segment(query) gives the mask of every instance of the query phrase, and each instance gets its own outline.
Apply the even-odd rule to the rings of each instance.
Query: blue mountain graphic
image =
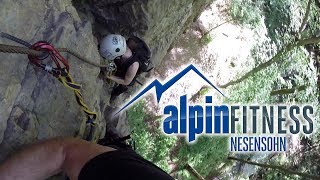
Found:
[[[151,83],[144,89],[139,93],[122,108],[118,111],[115,115],[119,113],[130,105],[154,87],[155,87],[157,100],[159,104],[162,94],[173,85],[180,79],[190,71],[192,70],[196,73],[209,84],[221,94],[224,96],[222,92],[209,81],[196,67],[191,64],[188,66],[183,70],[171,79],[166,83],[162,85],[157,79],[155,80]]]

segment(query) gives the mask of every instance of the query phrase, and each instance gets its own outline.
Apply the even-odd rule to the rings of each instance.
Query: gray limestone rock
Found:
[[[87,1],[89,7],[87,8],[94,15],[95,19],[94,27],[98,37],[110,33],[119,33],[128,37],[132,35],[135,35],[145,40],[150,47],[153,55],[152,60],[155,65],[159,64],[175,41],[178,36],[198,17],[204,7],[209,4],[212,0],[173,0],[124,0],[108,0],[104,1],[94,0]]]
[[[96,63],[102,62],[97,49],[97,43],[100,37],[109,33],[119,33],[125,36],[136,35],[144,39],[151,48],[153,55],[152,60],[155,65],[159,64],[176,39],[211,0],[181,0],[177,1],[167,0],[107,0],[103,1],[93,0],[78,1],[64,0],[47,0],[43,1],[27,0],[22,1],[16,0],[1,0],[0,13],[0,31],[11,34],[32,43],[42,40],[48,41],[57,48],[64,47],[77,52]],[[86,117],[78,105],[72,91],[63,86],[56,78],[30,63],[26,55],[8,54],[0,53],[0,162],[12,153],[26,144],[42,139],[59,136],[77,136],[82,134],[85,127]],[[106,122],[109,118],[109,103],[111,88],[99,75],[100,69],[87,64],[68,54],[61,53],[70,62],[70,74],[76,82],[82,85],[82,93],[87,106],[98,113],[98,122],[96,138],[103,136]],[[130,132],[126,118],[125,113],[115,122],[108,122],[124,135]],[[17,44],[1,37],[0,44],[6,44],[17,45]]]
[[[27,55],[5,54],[1,53],[0,70],[0,148],[0,160],[5,158],[6,155],[17,149],[24,144],[40,139],[58,136],[74,136],[78,134],[86,117],[77,104],[72,90],[66,88],[53,76],[29,63]],[[96,47],[95,38],[92,34],[92,27],[90,22],[81,21],[76,10],[73,6],[71,0],[57,1],[52,0],[44,1],[35,1],[31,0],[21,1],[14,1],[4,0],[1,2],[0,15],[1,19],[0,23],[1,31],[8,33],[21,38],[31,43],[43,40],[50,42],[56,47],[63,47],[68,48],[81,54],[93,62],[100,63],[100,57]],[[70,74],[76,82],[82,85],[82,91],[84,100],[90,108],[98,113],[99,121],[101,116],[100,102],[103,98],[103,103],[108,104],[108,95],[103,93],[102,94],[104,82],[98,78],[100,69],[84,63],[76,58],[64,53],[61,54],[69,61],[70,67]],[[0,38],[0,43],[6,44],[19,45],[4,38]]]

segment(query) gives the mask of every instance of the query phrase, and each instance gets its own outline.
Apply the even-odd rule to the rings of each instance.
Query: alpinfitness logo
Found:
[[[165,135],[185,136],[189,143],[194,143],[200,135],[213,136],[229,136],[229,150],[235,152],[281,152],[286,151],[288,135],[302,134],[309,135],[314,132],[314,117],[315,115],[314,108],[310,105],[236,105],[214,104],[214,100],[212,96],[205,96],[203,105],[189,105],[187,99],[187,95],[181,95],[179,101],[179,106],[169,104],[164,107],[163,112],[164,118],[162,122],[162,128]],[[189,72],[193,71],[219,93],[223,97],[225,98],[224,94],[205,77],[194,65],[191,64],[179,73],[163,84],[156,79],[142,90],[119,110],[117,114],[134,103],[146,93],[153,88],[155,88],[155,95],[158,102],[159,103],[163,93]]]

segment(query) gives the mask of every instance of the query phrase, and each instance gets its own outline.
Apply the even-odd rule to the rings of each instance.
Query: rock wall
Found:
[[[213,0],[131,0],[106,0],[102,1],[98,0],[88,0],[87,3],[89,12],[93,14],[95,18],[94,27],[95,25],[96,35],[98,38],[109,33],[119,33],[127,37],[135,35],[144,39],[150,47],[153,54],[152,59],[155,65],[158,65],[167,53],[170,48],[175,42],[176,38],[196,19],[206,5],[207,5]]]
[[[85,116],[81,111],[76,102],[73,92],[63,86],[59,81],[49,74],[29,63],[26,55],[6,54],[1,53],[0,66],[0,152],[0,159],[2,159],[9,153],[17,149],[22,145],[40,139],[57,136],[74,136],[78,134],[81,125],[85,121]],[[95,38],[92,34],[92,27],[90,22],[84,22],[80,19],[76,10],[72,5],[71,0],[53,0],[41,1],[27,0],[23,1],[15,0],[2,0],[0,10],[0,31],[9,33],[32,43],[42,40],[50,42],[56,47],[66,47],[80,53],[94,62],[100,63],[100,59],[96,47]],[[71,67],[70,72],[76,82],[82,84],[82,90],[85,102],[101,116],[101,104],[108,104],[104,99],[103,81],[97,78],[100,71],[99,69],[84,63],[73,57],[63,54],[69,61]],[[1,37],[0,43],[6,44],[19,45]]]
[[[128,37],[133,34],[143,38],[149,45],[153,53],[153,61],[155,65],[159,64],[175,40],[201,11],[210,0],[181,0],[177,1],[167,0],[162,1],[156,0],[105,0],[77,1],[73,3],[69,0],[47,0],[43,1],[27,0],[2,0],[0,10],[0,30],[21,38],[31,43],[43,40],[50,42],[56,47],[65,47],[80,53],[95,63],[100,63],[101,59],[96,48],[98,40],[101,36],[111,32],[120,33]],[[45,138],[59,136],[76,136],[84,126],[85,117],[76,102],[72,91],[66,88],[56,79],[42,70],[29,63],[26,55],[6,54],[0,53],[0,162],[9,154],[18,149],[23,145]],[[82,91],[85,101],[89,107],[97,112],[99,121],[97,137],[103,132],[105,120],[105,112],[109,103],[109,95],[111,90],[99,76],[100,69],[84,63],[69,55],[63,54],[69,60],[71,68],[70,72],[76,82],[82,84]],[[18,45],[8,40],[0,38],[0,43]]]

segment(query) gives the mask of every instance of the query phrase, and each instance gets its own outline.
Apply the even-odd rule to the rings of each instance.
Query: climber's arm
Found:
[[[119,84],[128,85],[130,84],[136,75],[139,68],[139,64],[138,62],[134,62],[128,69],[126,73],[124,78],[119,77],[115,76],[111,75],[113,76],[107,77],[110,79],[114,81]]]
[[[55,139],[47,140],[33,145],[12,156],[0,165],[0,180],[9,180],[14,179],[19,180],[21,179],[26,180],[41,179],[45,179],[49,177],[62,171],[66,173],[71,179],[77,179],[80,172],[85,163],[94,157],[104,152],[112,151],[114,149],[102,146],[88,142],[78,139],[72,138],[57,138]]]

